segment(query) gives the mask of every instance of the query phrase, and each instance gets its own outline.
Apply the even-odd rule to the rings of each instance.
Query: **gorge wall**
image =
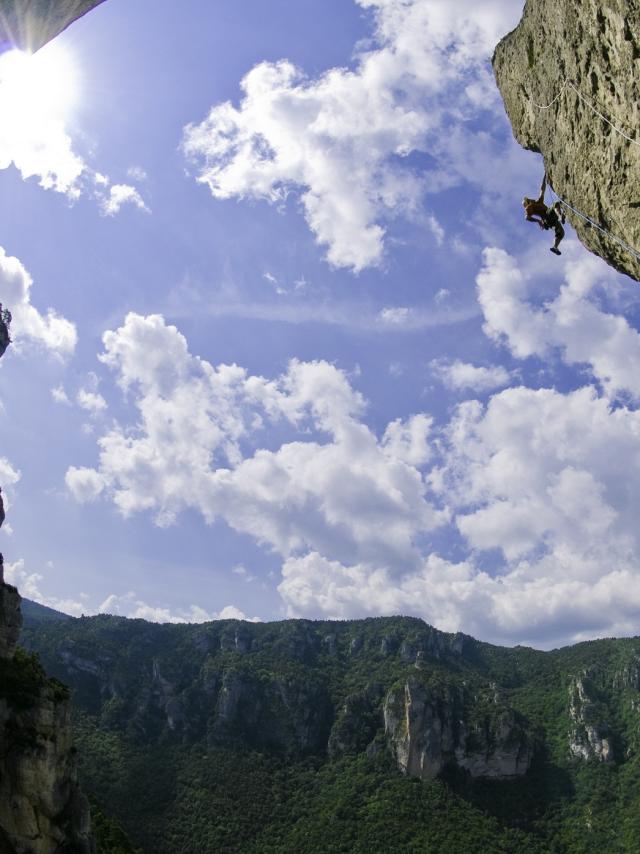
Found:
[[[636,854],[638,837],[636,780],[640,779],[640,638],[594,641],[550,652],[493,646],[464,635],[443,633],[414,618],[384,617],[340,622],[298,620],[257,624],[228,620],[198,625],[156,624],[114,616],[64,617],[33,606],[25,614],[22,643],[40,654],[45,667],[73,689],[83,786],[143,850],[164,854],[221,851],[237,854],[263,854],[267,851],[462,851],[472,854],[502,851],[537,853],[602,850]],[[429,835],[440,814],[447,816],[447,840],[458,832],[450,798],[461,798],[468,808],[490,812],[507,826],[536,828],[533,836],[500,842],[478,839],[477,828],[450,844]],[[432,806],[418,819],[418,802],[433,797],[448,799],[446,809]],[[395,790],[394,806],[377,825],[382,799]],[[344,835],[346,825],[353,829],[352,848],[343,838],[331,848],[326,835]],[[406,830],[426,835],[412,847],[401,843]]]
[[[554,0],[527,0],[520,25],[497,45],[493,59],[494,72],[516,139],[523,147],[542,154],[548,178],[557,195],[640,254],[640,6],[640,0],[583,0],[559,3]],[[568,217],[582,243],[616,269],[640,281],[640,262],[634,254],[569,210]],[[628,139],[595,113],[596,110],[624,133]],[[535,187],[523,189],[523,195],[534,195]]]
[[[95,848],[91,835],[88,803],[78,786],[75,751],[72,744],[71,713],[68,690],[56,680],[48,679],[36,658],[16,648],[22,621],[19,595],[16,588],[4,582],[3,560],[0,554],[0,851],[6,854],[49,854],[70,846],[79,854],[93,854]]]

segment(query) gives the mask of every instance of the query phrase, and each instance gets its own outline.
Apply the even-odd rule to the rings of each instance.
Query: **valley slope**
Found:
[[[640,832],[640,639],[594,641],[547,653],[520,647],[502,648],[436,630],[414,618],[385,618],[340,622],[289,621],[264,624],[224,621],[198,625],[162,625],[104,615],[77,619],[28,619],[23,642],[39,653],[47,669],[72,687],[76,712],[82,784],[147,852],[308,852],[413,850],[424,852],[637,852]]]

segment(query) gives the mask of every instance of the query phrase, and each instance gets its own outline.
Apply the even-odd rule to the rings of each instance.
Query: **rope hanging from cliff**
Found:
[[[565,82],[588,107],[600,118],[606,123],[610,125],[617,133],[630,142],[635,145],[640,146],[640,141],[637,140],[631,137],[618,127],[594,107],[591,103],[578,89],[572,81],[566,80]]]
[[[620,238],[610,232],[585,214],[579,211],[561,197],[550,187],[552,195],[566,207],[578,216],[589,223],[593,227],[621,246],[640,262],[640,252],[632,247]]]
[[[536,103],[531,99],[528,99],[532,104],[535,107],[539,110],[548,110],[556,103],[563,93],[567,85],[567,79],[565,79],[558,93],[554,99],[550,103],[546,105],[540,105]]]
[[[539,110],[548,110],[558,101],[567,86],[573,90],[580,100],[590,108],[592,112],[611,127],[616,132],[632,144],[640,147],[640,141],[631,137],[616,125],[602,113],[584,96],[573,82],[569,79],[565,78],[559,91],[555,98],[547,105],[540,105],[536,103],[531,99],[527,99]]]

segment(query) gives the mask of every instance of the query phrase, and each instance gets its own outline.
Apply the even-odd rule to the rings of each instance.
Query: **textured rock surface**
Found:
[[[609,763],[614,762],[614,754],[607,723],[602,718],[602,712],[597,701],[596,690],[589,680],[588,673],[583,677],[573,679],[569,691],[569,713],[573,725],[569,735],[569,748],[572,755],[585,760],[596,759],[602,762]]]
[[[0,696],[0,828],[18,854],[47,854],[60,850],[66,845],[74,845],[74,851],[89,853],[95,851],[90,832],[89,805],[78,787],[74,753],[71,741],[70,707],[67,699],[59,696],[55,686],[46,683],[33,703],[26,708],[20,708]]]
[[[465,710],[466,702],[462,690],[435,692],[415,678],[410,678],[402,689],[391,690],[385,699],[384,710],[385,733],[390,743],[399,768],[403,773],[426,780],[434,779],[447,764],[454,764],[470,773],[472,777],[505,778],[523,775],[529,770],[532,757],[532,745],[512,709],[496,709],[493,715],[479,715],[471,724]]]
[[[5,583],[0,572],[0,658],[12,658],[19,635],[22,622],[20,607],[20,597],[16,588]],[[0,563],[0,571],[2,566]]]
[[[640,0],[584,0],[559,3],[555,0],[527,0],[520,25],[497,45],[493,60],[494,71],[516,139],[525,148],[542,153],[551,184],[558,195],[629,245],[640,251],[640,54]],[[569,211],[568,216],[582,243],[614,267],[640,281],[640,263],[628,251]],[[580,94],[613,123],[636,141],[636,145],[611,129],[568,85],[563,86],[565,79],[573,82]],[[522,194],[534,195],[536,187],[523,188]],[[552,102],[557,99],[548,109],[537,109]]]
[[[52,39],[73,22],[99,4],[104,0],[0,0],[0,50],[15,47],[33,52]]]

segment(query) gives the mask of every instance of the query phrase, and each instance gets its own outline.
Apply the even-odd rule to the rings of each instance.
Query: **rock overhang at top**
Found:
[[[494,72],[516,140],[525,148],[542,154],[549,181],[558,195],[615,237],[609,237],[569,210],[568,217],[583,245],[620,271],[640,281],[640,260],[618,241],[640,252],[640,0],[527,0],[520,24],[499,43],[493,57]],[[619,128],[631,141],[596,114],[595,110]],[[537,187],[523,188],[522,194],[534,195]]]
[[[15,48],[33,53],[54,38],[76,20],[105,0],[0,0],[0,52]]]

